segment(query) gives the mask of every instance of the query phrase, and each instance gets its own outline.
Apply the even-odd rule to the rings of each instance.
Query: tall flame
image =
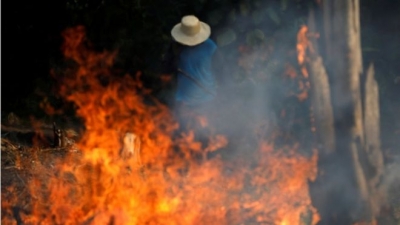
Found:
[[[315,179],[317,155],[308,158],[297,153],[296,147],[285,149],[275,149],[272,143],[262,141],[251,162],[243,159],[224,160],[217,156],[200,163],[192,158],[192,153],[202,151],[200,143],[193,140],[193,134],[189,132],[176,137],[173,134],[178,125],[165,106],[152,99],[140,81],[140,74],[134,77],[128,75],[121,77],[113,76],[111,69],[116,52],[92,52],[86,42],[84,27],[74,27],[66,30],[63,35],[65,41],[62,48],[66,57],[75,64],[60,77],[60,95],[75,104],[77,115],[82,118],[86,129],[77,146],[81,154],[72,153],[57,161],[54,168],[48,168],[44,165],[40,173],[36,173],[29,183],[29,188],[32,199],[29,213],[21,215],[23,221],[29,224],[183,224],[266,224],[287,225],[306,224],[304,220],[309,220],[308,224],[317,224],[319,215],[312,206],[308,191],[308,181]],[[124,159],[119,156],[123,137],[126,132],[132,132],[140,138],[142,167],[136,164],[133,158]],[[225,145],[227,141],[223,136],[214,136],[207,149],[215,149]],[[13,223],[3,218],[2,222],[6,224]]]

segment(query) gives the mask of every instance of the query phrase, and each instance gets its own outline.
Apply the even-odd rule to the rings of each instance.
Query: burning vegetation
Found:
[[[315,180],[317,173],[317,155],[316,151],[309,157],[299,154],[299,145],[280,146],[276,148],[272,137],[255,139],[256,150],[248,153],[250,159],[244,158],[226,159],[217,154],[208,158],[207,153],[219,151],[235,151],[226,147],[229,141],[224,135],[209,136],[209,146],[203,146],[194,139],[193,132],[176,133],[179,124],[175,121],[168,108],[150,96],[151,91],[146,89],[140,81],[140,72],[134,76],[113,76],[111,69],[116,52],[94,52],[88,45],[83,27],[68,28],[63,34],[64,42],[62,47],[65,58],[70,61],[72,66],[60,77],[59,92],[62,97],[76,106],[76,114],[82,119],[84,126],[79,139],[72,147],[77,150],[58,154],[57,157],[43,156],[44,150],[36,146],[32,148],[30,154],[36,158],[25,158],[17,152],[18,169],[30,171],[22,177],[24,188],[15,186],[2,193],[2,224],[28,224],[208,224],[267,224],[282,225],[315,224],[320,220],[317,210],[313,207],[309,194],[308,182]],[[133,133],[140,141],[140,146],[135,149],[135,154],[130,157],[121,157],[121,152],[124,148],[124,138],[126,133]],[[197,159],[198,154],[202,155],[202,160]]]
[[[30,117],[30,129],[14,128],[22,121],[13,114],[9,114],[6,126],[2,123],[2,154],[2,187],[2,224],[226,224],[318,225],[398,224],[398,211],[398,160],[391,156],[384,157],[381,144],[379,87],[375,78],[373,63],[363,69],[360,38],[358,1],[342,1],[318,2],[316,8],[323,7],[323,25],[316,23],[313,9],[309,10],[307,25],[300,26],[289,50],[276,51],[273,41],[265,41],[263,32],[259,29],[249,37],[250,44],[238,46],[236,59],[241,72],[245,80],[232,90],[226,88],[218,111],[211,120],[199,118],[200,127],[210,127],[206,143],[197,139],[198,127],[183,131],[171,108],[160,100],[145,84],[141,73],[121,75],[113,70],[117,60],[117,51],[95,51],[86,36],[85,28],[81,26],[66,29],[62,34],[63,39],[62,50],[66,67],[51,73],[57,81],[57,95],[73,106],[82,129],[60,129],[52,120],[49,125]],[[53,106],[45,99],[40,105],[49,115],[63,114],[62,110]],[[173,81],[170,75],[159,75],[160,81],[167,83]],[[54,146],[47,145],[46,138],[54,136]],[[30,144],[9,141],[30,139]],[[290,56],[272,58],[283,53]],[[24,134],[24,138],[14,138],[18,134]],[[318,32],[317,26],[323,27],[323,32]],[[345,19],[337,18],[340,13]]]

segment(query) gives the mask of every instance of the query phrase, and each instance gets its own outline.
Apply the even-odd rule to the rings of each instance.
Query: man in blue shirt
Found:
[[[182,21],[173,27],[171,34],[175,42],[170,50],[169,65],[177,75],[177,79],[174,110],[181,127],[184,130],[194,130],[198,136],[211,135],[204,133],[209,122],[215,111],[212,107],[216,99],[217,93],[217,76],[222,77],[222,71],[223,65],[220,54],[217,50],[217,45],[210,37],[211,31],[210,26],[191,15],[182,17]],[[207,138],[202,136],[200,139]]]

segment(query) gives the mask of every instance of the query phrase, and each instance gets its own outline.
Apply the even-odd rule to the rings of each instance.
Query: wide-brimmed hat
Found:
[[[171,32],[172,37],[178,42],[185,45],[192,46],[199,44],[203,42],[208,39],[211,33],[211,30],[209,25],[199,20],[196,16],[190,15],[186,16],[184,16],[181,21],[181,22],[174,26]]]

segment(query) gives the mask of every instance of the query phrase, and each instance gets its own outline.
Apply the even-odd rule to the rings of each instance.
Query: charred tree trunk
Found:
[[[324,15],[325,37],[329,57],[328,61],[330,66],[332,95],[335,119],[336,137],[336,156],[333,160],[329,173],[333,173],[330,178],[333,180],[335,176],[338,176],[333,184],[334,196],[333,202],[326,203],[336,205],[331,211],[338,221],[333,218],[326,218],[326,224],[350,224],[354,221],[364,220],[370,213],[369,198],[369,191],[363,165],[364,131],[362,106],[360,84],[360,78],[362,74],[362,65],[360,35],[359,8],[359,0],[339,0],[333,1],[323,0]],[[366,218],[368,220],[373,218]]]
[[[385,203],[385,198],[380,182],[384,174],[384,165],[383,154],[381,149],[380,134],[380,120],[379,93],[377,81],[375,79],[374,68],[373,64],[370,64],[367,70],[363,84],[363,101],[364,117],[365,139],[365,151],[367,156],[368,162],[366,173],[370,191],[370,197],[372,209],[375,215],[379,214],[380,206]]]
[[[319,151],[318,159],[318,167],[319,173],[316,181],[310,184],[310,192],[313,204],[318,210],[322,220],[321,224],[328,224],[327,221],[330,221],[333,211],[330,203],[335,201],[336,198],[330,186],[334,185],[331,181],[335,179],[334,174],[331,172],[336,164],[333,160],[336,152],[336,144],[335,135],[334,118],[331,97],[331,90],[327,72],[323,60],[318,51],[316,39],[312,38],[312,35],[308,35],[311,37],[307,54],[307,69],[310,75],[310,90],[313,124],[316,130],[315,132],[316,146]],[[309,12],[308,24],[309,32],[315,34],[317,31],[314,10],[311,8]]]
[[[309,53],[308,69],[312,86],[312,103],[316,117],[315,122],[318,131],[316,136],[320,144],[319,165],[320,175],[312,187],[313,204],[318,208],[321,215],[321,224],[341,224],[348,225],[359,222],[373,223],[380,207],[381,196],[379,192],[379,181],[383,173],[383,159],[380,147],[378,87],[373,74],[373,67],[369,68],[364,80],[362,81],[363,68],[361,52],[360,29],[359,0],[323,0],[322,4],[323,16],[322,25],[324,56],[326,69],[317,51]],[[312,31],[314,26],[313,12],[310,11],[309,26]],[[326,71],[330,74],[330,84],[328,84]],[[332,108],[334,117],[329,120],[332,116]],[[332,98],[332,107],[330,102]],[[329,118],[326,120],[320,118]]]
[[[317,147],[322,150],[321,154],[328,156],[335,151],[335,137],[334,120],[331,99],[331,91],[327,72],[324,65],[323,60],[318,51],[317,46],[316,39],[311,37],[306,66],[310,76],[309,76],[311,87],[310,91],[311,97],[311,101],[314,123],[316,131]],[[309,33],[315,34],[316,32],[315,16],[312,8],[309,13],[308,24]]]
[[[335,116],[338,160],[349,163],[350,167],[343,171],[343,176],[345,183],[339,186],[344,187],[343,193],[351,193],[348,197],[355,196],[351,201],[343,199],[350,207],[348,216],[350,220],[371,222],[375,219],[371,204],[370,192],[370,188],[366,174],[370,164],[367,157],[365,149],[364,119],[362,101],[360,79],[362,75],[362,66],[360,29],[359,0],[337,0],[330,6],[332,7],[330,20],[325,23],[331,23],[331,37],[333,38],[329,45],[331,46],[330,53],[332,57],[330,60],[332,80],[332,90]],[[353,171],[349,173],[346,171]]]

